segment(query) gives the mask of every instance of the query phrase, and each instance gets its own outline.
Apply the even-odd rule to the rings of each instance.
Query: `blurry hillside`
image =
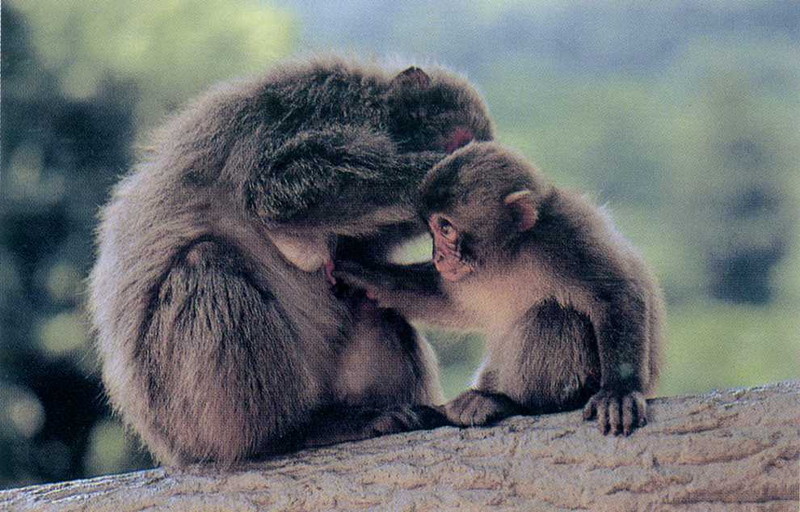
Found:
[[[497,122],[501,141],[522,150],[559,184],[588,190],[599,203],[607,203],[622,231],[641,248],[661,279],[669,300],[669,348],[660,394],[685,393],[797,377],[800,364],[800,234],[800,12],[795,1],[668,0],[663,2],[450,1],[256,1],[190,0],[84,3],[73,0],[8,0],[2,4],[2,144],[0,184],[0,487],[113,472],[148,465],[103,405],[83,314],[84,280],[92,263],[92,236],[97,208],[106,200],[109,188],[132,163],[136,142],[178,105],[215,81],[268,68],[276,59],[299,52],[333,49],[392,60],[395,56],[445,64],[467,75],[482,90]],[[435,334],[449,396],[464,388],[480,357],[480,340]]]

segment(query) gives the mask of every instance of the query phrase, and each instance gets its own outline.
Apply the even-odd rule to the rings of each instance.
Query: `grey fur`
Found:
[[[409,317],[448,327],[474,328],[487,333],[488,354],[474,388],[445,406],[449,420],[464,425],[487,423],[517,412],[544,413],[584,406],[586,419],[597,415],[600,431],[627,434],[647,421],[644,394],[653,391],[659,372],[664,307],[660,289],[640,255],[614,228],[606,214],[579,194],[553,187],[523,158],[494,143],[474,143],[453,153],[430,172],[421,186],[420,205],[423,216],[445,215],[460,236],[455,252],[472,271],[453,283],[433,274],[432,265],[366,267],[346,262],[336,274],[351,283],[366,287],[382,306],[395,308]],[[528,204],[503,202],[516,192]],[[520,219],[535,219],[532,227],[520,230]]]
[[[375,435],[402,428],[417,428],[430,412],[423,407],[442,401],[435,358],[426,341],[398,314],[378,310],[356,292],[332,290],[321,267],[330,259],[338,238],[347,238],[351,255],[368,257],[369,236],[402,225],[400,232],[421,231],[410,203],[420,178],[443,157],[454,132],[467,128],[476,140],[490,139],[493,131],[484,104],[467,82],[442,70],[421,71],[414,67],[399,74],[345,60],[327,58],[285,65],[258,79],[223,84],[194,102],[156,133],[150,154],[117,186],[102,213],[98,236],[98,258],[90,280],[90,307],[105,384],[112,405],[161,462],[178,464],[206,460],[225,463],[302,446]],[[349,418],[336,425],[336,410]]]

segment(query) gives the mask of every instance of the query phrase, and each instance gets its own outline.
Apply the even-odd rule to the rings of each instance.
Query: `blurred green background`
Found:
[[[658,394],[703,392],[716,387],[745,386],[798,377],[800,364],[800,122],[800,11],[795,0],[668,0],[656,2],[478,0],[472,2],[407,0],[295,1],[163,0],[84,2],[76,0],[7,0],[2,3],[2,173],[0,177],[0,488],[143,468],[152,463],[109,414],[103,400],[82,305],[85,297],[84,280],[93,261],[92,235],[97,209],[106,200],[109,188],[130,165],[143,135],[188,98],[219,79],[261,72],[281,58],[321,50],[333,50],[392,61],[400,57],[445,64],[466,75],[484,93],[498,126],[500,140],[523,151],[560,185],[587,189],[599,203],[608,203],[621,230],[641,248],[663,282],[669,302],[667,365]],[[443,367],[445,389],[451,398],[467,385],[482,355],[478,337],[432,333]]]

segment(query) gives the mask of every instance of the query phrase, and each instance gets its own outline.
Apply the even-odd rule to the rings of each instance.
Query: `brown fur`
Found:
[[[372,234],[404,224],[397,232],[420,231],[410,201],[421,178],[467,130],[477,140],[491,139],[492,127],[482,101],[466,82],[444,71],[411,69],[398,74],[336,58],[289,64],[258,79],[222,85],[190,105],[156,134],[152,152],[118,185],[103,212],[98,234],[98,258],[90,280],[91,308],[104,380],[111,403],[160,461],[172,463],[212,460],[224,463],[298,446],[356,438],[423,425],[416,414],[442,401],[435,358],[428,345],[401,316],[377,310],[356,292],[338,293],[330,288],[321,266],[330,260],[338,237],[348,237],[349,253],[358,256]],[[336,429],[337,413],[349,416]]]
[[[643,395],[652,391],[658,378],[664,312],[661,292],[638,252],[615,230],[607,215],[580,195],[550,186],[532,166],[506,149],[492,143],[475,143],[457,151],[429,172],[421,187],[422,216],[429,218],[435,244],[447,237],[445,249],[435,248],[436,266],[445,268],[449,280],[433,277],[429,266],[362,269],[346,263],[338,275],[367,288],[382,306],[392,307],[411,317],[441,325],[475,328],[487,334],[487,355],[475,387],[446,406],[449,420],[462,424],[482,424],[521,411],[540,413],[574,408],[586,404],[586,418],[597,415],[602,432],[627,433],[647,420]],[[444,221],[447,231],[439,232]]]

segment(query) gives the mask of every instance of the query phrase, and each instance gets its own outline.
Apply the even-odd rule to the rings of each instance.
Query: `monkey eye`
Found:
[[[446,218],[440,217],[438,220],[438,226],[443,236],[447,238],[452,238],[456,233],[455,227]]]

